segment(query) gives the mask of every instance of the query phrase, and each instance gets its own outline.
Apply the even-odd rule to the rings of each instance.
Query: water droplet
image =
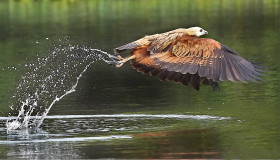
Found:
[[[31,114],[40,108],[42,110],[34,114],[38,115],[43,117],[37,119],[32,122],[38,126],[43,122],[44,118],[48,113],[51,108],[54,104],[65,96],[75,91],[79,80],[82,76],[89,66],[97,60],[105,60],[107,55],[108,59],[110,55],[107,53],[98,49],[92,49],[88,47],[84,46],[72,45],[66,44],[59,44],[58,46],[54,46],[53,50],[50,54],[45,57],[39,57],[35,63],[25,64],[27,71],[25,75],[23,75],[21,80],[18,85],[13,97],[16,100],[14,105],[18,111],[18,115],[25,119],[20,126],[30,127],[31,123],[29,118]],[[21,104],[20,106],[17,104]],[[15,67],[12,68],[16,69]]]

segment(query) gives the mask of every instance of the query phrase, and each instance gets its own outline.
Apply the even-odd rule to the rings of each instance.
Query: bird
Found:
[[[209,34],[208,32],[200,27],[192,27],[188,28],[180,28],[168,32],[157,34],[144,36],[144,37],[124,45],[118,47],[113,50],[118,60],[119,61],[113,65],[116,67],[121,67],[125,62],[130,61],[132,68],[144,74],[149,74],[157,77],[162,81],[172,81],[176,83],[180,83],[185,86],[190,85],[197,91],[200,91],[200,84],[211,85],[214,91],[220,90],[218,82],[229,81],[236,82],[240,81],[244,83],[249,83],[247,81],[258,82],[263,80],[259,77],[264,75],[261,66],[257,66],[257,64],[240,56],[236,51],[221,43],[211,38],[202,38],[201,36]],[[131,51],[131,55],[129,57],[123,58],[120,54],[125,51]]]

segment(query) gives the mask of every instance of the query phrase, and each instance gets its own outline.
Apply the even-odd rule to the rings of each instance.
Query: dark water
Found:
[[[67,0],[55,1],[48,0],[36,1],[28,0],[22,1],[12,0],[8,1],[0,1],[0,94],[0,158],[112,158],[248,158],[280,158],[279,115],[279,70],[269,72],[269,76],[264,77],[264,82],[247,84],[227,82],[220,83],[221,91],[215,92],[208,86],[203,86],[198,93],[191,88],[168,82],[161,82],[154,78],[138,73],[127,64],[120,68],[113,68],[102,60],[103,52],[91,52],[90,49],[100,49],[111,54],[113,48],[149,34],[159,33],[182,27],[200,26],[209,32],[207,37],[215,39],[229,46],[239,52],[242,57],[251,58],[272,59],[268,62],[279,68],[279,1],[269,0],[262,1],[258,0],[218,1],[157,0],[141,1],[118,0],[74,1]],[[92,62],[93,62],[81,76],[74,91],[65,96],[53,105],[39,129],[28,129],[8,134],[6,128],[6,116],[18,116],[18,108],[26,98],[32,97],[39,85],[46,84],[48,93],[41,92],[40,98],[33,97],[38,102],[35,107],[39,112],[48,108],[55,98],[71,90],[81,72]],[[41,82],[54,71],[55,78],[49,83]],[[25,83],[22,78],[28,75],[36,75]],[[86,58],[87,54],[93,54],[92,58]],[[75,46],[75,50],[70,50],[71,46]],[[48,62],[44,67],[41,62]]]

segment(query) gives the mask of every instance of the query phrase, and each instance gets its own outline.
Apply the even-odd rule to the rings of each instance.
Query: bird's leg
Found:
[[[132,55],[132,56],[125,58],[122,59],[118,62],[120,63],[114,66],[119,67],[120,67],[126,62],[130,60],[135,58],[135,55]]]

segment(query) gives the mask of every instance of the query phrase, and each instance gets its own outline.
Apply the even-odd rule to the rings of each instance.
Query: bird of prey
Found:
[[[241,82],[246,83],[249,81],[257,82],[257,80],[263,80],[258,77],[263,75],[259,66],[239,56],[236,51],[217,41],[209,38],[201,38],[199,37],[208,33],[207,31],[199,27],[193,27],[186,29],[182,28],[159,34],[149,35],[137,40],[114,49],[114,53],[118,56],[119,61],[114,65],[117,67],[121,67],[125,62],[130,61],[132,67],[143,73],[148,73],[152,76],[156,76],[162,81],[166,80],[181,83],[186,86],[188,85],[192,86],[195,90],[199,91],[200,87],[200,83],[204,84],[208,84],[212,86],[213,90],[220,90],[218,82],[229,80],[233,82],[241,81]],[[127,50],[131,50],[131,56],[124,58],[120,57],[120,53]]]

